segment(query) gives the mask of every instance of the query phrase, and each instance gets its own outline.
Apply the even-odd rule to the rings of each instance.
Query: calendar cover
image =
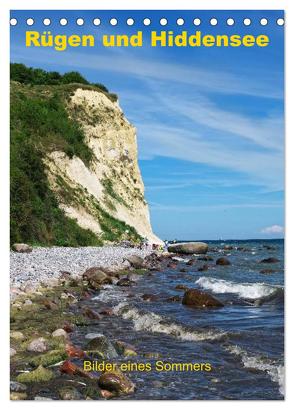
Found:
[[[10,18],[10,125],[10,206],[11,259],[10,400],[284,400],[284,23],[284,12],[280,10],[156,10],[57,10],[12,10]]]

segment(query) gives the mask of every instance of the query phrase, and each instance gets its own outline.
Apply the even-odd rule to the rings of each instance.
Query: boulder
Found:
[[[126,357],[131,356],[137,356],[137,351],[136,353],[135,347],[125,342],[118,340],[115,343],[116,350],[122,355]]]
[[[25,337],[22,332],[18,331],[11,331],[10,334],[10,338],[16,340],[20,340],[20,341],[25,339]]]
[[[100,320],[101,318],[100,314],[95,311],[94,310],[87,307],[83,310],[83,315],[90,319],[96,320]]]
[[[10,357],[12,357],[16,355],[17,353],[17,352],[14,348],[10,347]]]
[[[12,249],[16,252],[21,253],[31,253],[33,249],[31,246],[23,243],[16,243],[12,245]]]
[[[60,399],[63,400],[78,400],[82,399],[82,396],[76,388],[70,386],[67,386],[63,387],[58,391]]]
[[[270,258],[266,258],[260,261],[260,263],[278,263],[279,261],[279,259],[272,257],[268,257]]]
[[[138,269],[143,268],[145,266],[143,258],[140,257],[136,255],[131,255],[126,258],[126,259],[130,264],[133,268]]]
[[[209,255],[205,255],[205,256],[198,257],[197,259],[200,261],[212,261],[213,259],[214,258]]]
[[[86,348],[88,352],[94,353],[104,359],[112,359],[118,357],[117,351],[115,349],[112,343],[103,335],[99,335],[88,342]]]
[[[121,371],[117,370],[112,370],[114,371],[104,373],[99,377],[98,382],[99,387],[103,389],[111,392],[117,394],[126,394],[133,393],[135,388],[135,386],[133,382],[124,374]]]
[[[27,386],[24,384],[14,381],[10,381],[10,391],[13,392],[25,392],[27,390]]]
[[[223,307],[224,305],[219,301],[209,294],[205,292],[201,291],[197,289],[190,289],[186,291],[182,300],[182,304],[185,305],[197,307],[201,308],[212,307]]]
[[[62,337],[67,338],[67,333],[64,329],[58,328],[60,329],[56,329],[52,334],[52,337]]]
[[[226,266],[231,265],[231,262],[225,257],[221,257],[216,260],[216,265]]]
[[[186,243],[180,243],[172,244],[168,246],[168,251],[173,253],[186,254],[203,254],[207,253],[208,249],[208,245],[206,243],[200,242],[188,242]]]
[[[25,400],[27,398],[27,394],[24,392],[11,392],[10,395],[10,400],[15,401],[21,400]]]
[[[31,341],[27,347],[27,351],[32,352],[37,352],[41,353],[47,351],[48,349],[48,345],[46,341],[43,337],[41,337]]]
[[[42,382],[46,382],[54,378],[55,377],[54,373],[50,370],[45,368],[41,365],[36,369],[27,373],[22,373],[17,376],[17,381],[21,383],[31,383]]]
[[[144,294],[140,297],[145,301],[155,301],[159,298],[155,295],[151,294]]]
[[[166,299],[167,302],[179,302],[181,301],[181,297],[178,295],[174,295],[176,296],[172,296]]]
[[[94,267],[85,271],[83,275],[83,280],[86,280],[93,289],[99,289],[101,285],[106,284],[110,284],[112,283],[112,279],[104,272],[100,269],[96,267]]]
[[[127,277],[123,277],[125,278],[122,278],[118,281],[116,285],[118,286],[122,286],[124,287],[126,286],[130,286],[135,283],[135,282],[131,280]]]

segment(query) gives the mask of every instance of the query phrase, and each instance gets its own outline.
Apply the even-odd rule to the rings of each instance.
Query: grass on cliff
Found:
[[[87,165],[91,161],[92,153],[84,141],[84,135],[78,124],[69,119],[61,95],[37,87],[27,86],[11,83],[11,142],[10,146],[11,216],[11,243],[18,242],[25,242],[33,244],[68,246],[82,246],[101,245],[101,240],[95,234],[88,230],[83,229],[73,220],[66,217],[63,211],[59,208],[55,196],[48,186],[48,182],[43,161],[45,155],[52,151],[61,150],[71,157],[77,154]]]
[[[92,150],[87,146],[82,128],[74,118],[70,118],[66,108],[68,102],[77,88],[87,89],[102,92],[112,101],[116,101],[117,96],[108,92],[107,88],[100,84],[91,84],[78,73],[74,72],[63,74],[25,67],[21,64],[11,64],[11,102],[10,185],[10,224],[11,243],[24,242],[34,245],[52,246],[91,246],[102,245],[104,241],[114,242],[122,239],[139,240],[140,238],[135,229],[114,218],[109,214],[97,203],[94,209],[95,217],[98,219],[103,232],[99,237],[91,231],[81,228],[76,221],[67,217],[59,205],[56,195],[49,187],[44,159],[50,152],[57,151],[65,152],[70,158],[77,155],[89,168],[93,155]],[[76,206],[87,207],[86,193],[73,188],[66,183],[60,175],[57,179],[58,193],[66,204],[73,202]],[[107,183],[106,189],[110,190],[112,198],[116,196],[111,184]]]

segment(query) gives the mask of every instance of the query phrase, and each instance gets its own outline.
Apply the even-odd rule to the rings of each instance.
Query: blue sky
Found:
[[[16,17],[19,23],[11,29],[11,60],[35,67],[62,72],[74,70],[81,72],[89,81],[104,83],[109,89],[119,95],[120,104],[129,120],[137,127],[140,166],[145,184],[147,200],[149,204],[153,229],[161,238],[194,239],[275,238],[283,236],[284,214],[284,102],[283,98],[284,66],[284,29],[276,24],[276,19],[283,16],[283,11],[74,11],[13,11],[11,17]],[[172,30],[176,34],[186,29],[190,35],[199,30],[204,34],[267,34],[271,40],[268,47],[205,48],[149,47],[150,30]],[[70,48],[62,52],[47,48],[26,48],[24,42],[26,30],[44,31],[49,29],[54,34],[94,34],[97,39],[95,48]],[[144,46],[140,48],[104,48],[99,40],[103,34],[131,34],[144,29]],[[30,17],[35,19],[35,25],[29,28],[24,22]],[[52,20],[51,27],[45,27],[42,21],[46,16]],[[79,16],[85,19],[84,26],[76,26],[75,21]],[[96,27],[91,23],[94,17],[100,17],[102,24]],[[68,18],[68,25],[63,27],[58,24],[61,17]],[[241,23],[246,16],[253,21],[247,28]],[[213,27],[208,23],[211,17],[218,18],[218,25]],[[153,21],[149,27],[143,26],[143,20],[147,16]],[[134,18],[135,23],[131,28],[125,24],[128,17]],[[235,19],[235,25],[227,26],[225,20],[230,17]],[[201,26],[195,27],[192,21],[196,17],[202,20]],[[263,16],[269,20],[267,26],[261,26],[259,21]],[[169,22],[165,27],[160,26],[159,21],[164,16]],[[119,24],[112,27],[109,23],[110,18],[117,18]],[[185,20],[184,26],[176,26],[178,16]]]

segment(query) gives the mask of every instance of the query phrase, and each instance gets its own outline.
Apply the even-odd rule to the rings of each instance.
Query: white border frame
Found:
[[[94,9],[134,10],[139,9],[182,10],[186,9],[197,10],[253,10],[284,9],[286,25],[286,91],[286,182],[287,191],[286,214],[287,230],[286,243],[286,287],[287,291],[286,306],[286,400],[277,402],[261,401],[189,401],[185,402],[169,401],[127,401],[71,402],[54,401],[54,406],[60,408],[77,408],[81,406],[104,406],[108,408],[128,408],[138,406],[148,408],[149,406],[174,408],[178,406],[209,408],[216,406],[220,409],[235,408],[236,406],[245,408],[249,406],[253,409],[264,407],[268,409],[278,406],[289,407],[294,405],[294,388],[290,388],[294,380],[293,363],[294,354],[291,349],[293,341],[293,321],[291,317],[294,306],[294,298],[290,296],[294,286],[294,271],[293,254],[294,240],[293,236],[294,220],[293,214],[294,208],[293,182],[291,180],[294,174],[294,142],[293,109],[294,105],[293,84],[294,62],[293,51],[294,33],[294,4],[293,0],[191,0],[172,1],[162,0],[134,1],[110,0],[103,2],[88,0],[25,0],[12,0],[1,6],[0,20],[1,46],[1,69],[0,82],[2,91],[0,108],[1,122],[0,175],[1,175],[0,188],[1,203],[0,208],[1,270],[1,289],[3,293],[0,300],[1,306],[1,318],[3,322],[1,328],[1,371],[0,375],[1,401],[8,408],[12,408],[46,405],[52,406],[53,402],[34,402],[30,401],[14,402],[9,402],[9,325],[8,321],[9,313],[9,137],[9,27],[9,9],[40,10],[81,10]]]

